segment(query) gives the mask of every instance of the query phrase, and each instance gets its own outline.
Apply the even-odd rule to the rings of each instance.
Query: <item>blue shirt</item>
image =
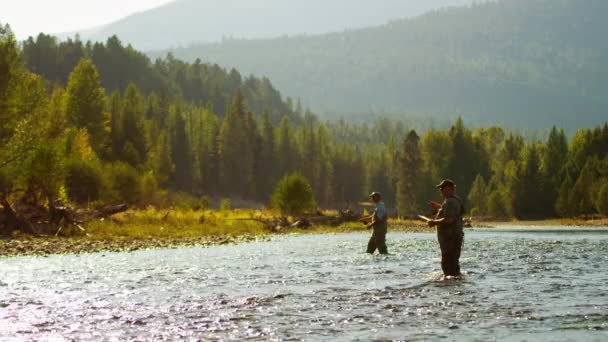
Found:
[[[377,203],[375,208],[374,215],[379,219],[383,221],[386,221],[387,217],[387,213],[384,202],[382,201],[381,201]]]

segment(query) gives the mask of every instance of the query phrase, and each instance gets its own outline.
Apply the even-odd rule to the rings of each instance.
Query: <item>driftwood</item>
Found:
[[[362,216],[348,209],[347,210],[341,211],[338,216],[326,216],[322,215],[309,218],[310,222],[316,225],[334,226],[338,226],[348,222],[357,222]]]
[[[292,228],[309,228],[313,225],[312,224],[309,219],[303,218],[298,220],[289,226]]]
[[[5,236],[9,236],[13,231],[22,231],[22,232],[34,235],[34,231],[32,230],[31,226],[22,216],[18,215],[6,198],[0,198],[0,204],[2,207],[2,216],[0,220],[0,231],[1,235]]]
[[[233,219],[236,221],[251,221],[258,222],[264,224],[265,228],[268,230],[275,232],[279,231],[292,225],[286,217],[270,218],[263,218],[257,217],[259,218],[245,218]]]
[[[128,210],[128,206],[125,204],[119,204],[121,205],[107,206],[103,207],[96,210],[94,217],[99,218],[107,218],[119,213],[124,212]]]
[[[49,234],[59,235],[65,228],[74,227],[81,233],[85,232],[84,226],[85,222],[95,219],[101,219],[110,217],[118,213],[126,211],[129,208],[124,204],[113,206],[107,206],[96,209],[76,210],[65,205],[60,201],[56,201],[47,207],[29,203],[22,201],[12,206],[6,198],[0,198],[0,235],[9,236],[15,231],[19,231],[30,235]]]
[[[312,227],[316,225],[327,226],[338,226],[347,222],[357,222],[361,216],[349,210],[346,210],[339,213],[339,216],[325,216],[320,213],[313,217],[305,217],[299,218],[293,222],[291,222],[285,217],[263,218],[259,217],[255,218],[250,218],[234,219],[238,221],[253,221],[262,223],[269,231],[277,232],[287,228],[297,228],[304,229]]]

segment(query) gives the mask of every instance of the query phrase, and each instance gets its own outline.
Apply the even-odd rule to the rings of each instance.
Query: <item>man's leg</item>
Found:
[[[454,239],[454,261],[453,272],[455,276],[460,276],[461,274],[460,266],[459,261],[461,254],[463,242],[463,236],[461,235]]]
[[[379,253],[384,255],[388,254],[386,243],[386,235],[387,231],[385,229],[383,230],[376,231],[374,232],[376,243],[377,248],[378,246]]]
[[[369,240],[367,248],[367,253],[372,254],[374,253],[377,247],[376,246],[376,241],[375,234],[376,236],[375,230],[372,234],[372,235]]]
[[[450,264],[449,262],[450,258],[448,245],[447,241],[441,241],[440,239],[441,259],[441,267],[444,274],[446,276],[450,275]]]
[[[459,260],[461,252],[462,242],[462,237],[454,237],[445,242],[445,248],[442,248],[442,267],[446,276],[461,276],[460,271]]]

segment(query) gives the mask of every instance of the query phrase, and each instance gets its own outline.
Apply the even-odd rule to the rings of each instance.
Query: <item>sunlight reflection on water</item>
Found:
[[[0,259],[0,337],[23,339],[161,339],[168,338],[309,340],[438,339],[445,337],[464,340],[479,339],[607,340],[608,333],[608,230],[539,229],[522,228],[468,231],[462,261],[465,278],[460,281],[440,281],[438,248],[433,234],[411,234],[389,233],[388,239],[391,256],[386,259],[364,255],[367,236],[360,234],[320,235],[278,237],[274,241],[228,246],[83,255]]]

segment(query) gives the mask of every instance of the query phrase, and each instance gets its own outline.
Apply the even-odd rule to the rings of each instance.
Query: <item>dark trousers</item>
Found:
[[[440,235],[439,240],[441,251],[441,264],[443,272],[445,276],[461,276],[459,260],[461,253],[464,237],[464,233],[457,233],[452,236],[444,236]]]
[[[379,228],[374,227],[372,235],[368,243],[367,249],[367,253],[372,254],[378,249],[380,254],[388,254],[386,243],[386,239],[387,227],[377,227]]]

